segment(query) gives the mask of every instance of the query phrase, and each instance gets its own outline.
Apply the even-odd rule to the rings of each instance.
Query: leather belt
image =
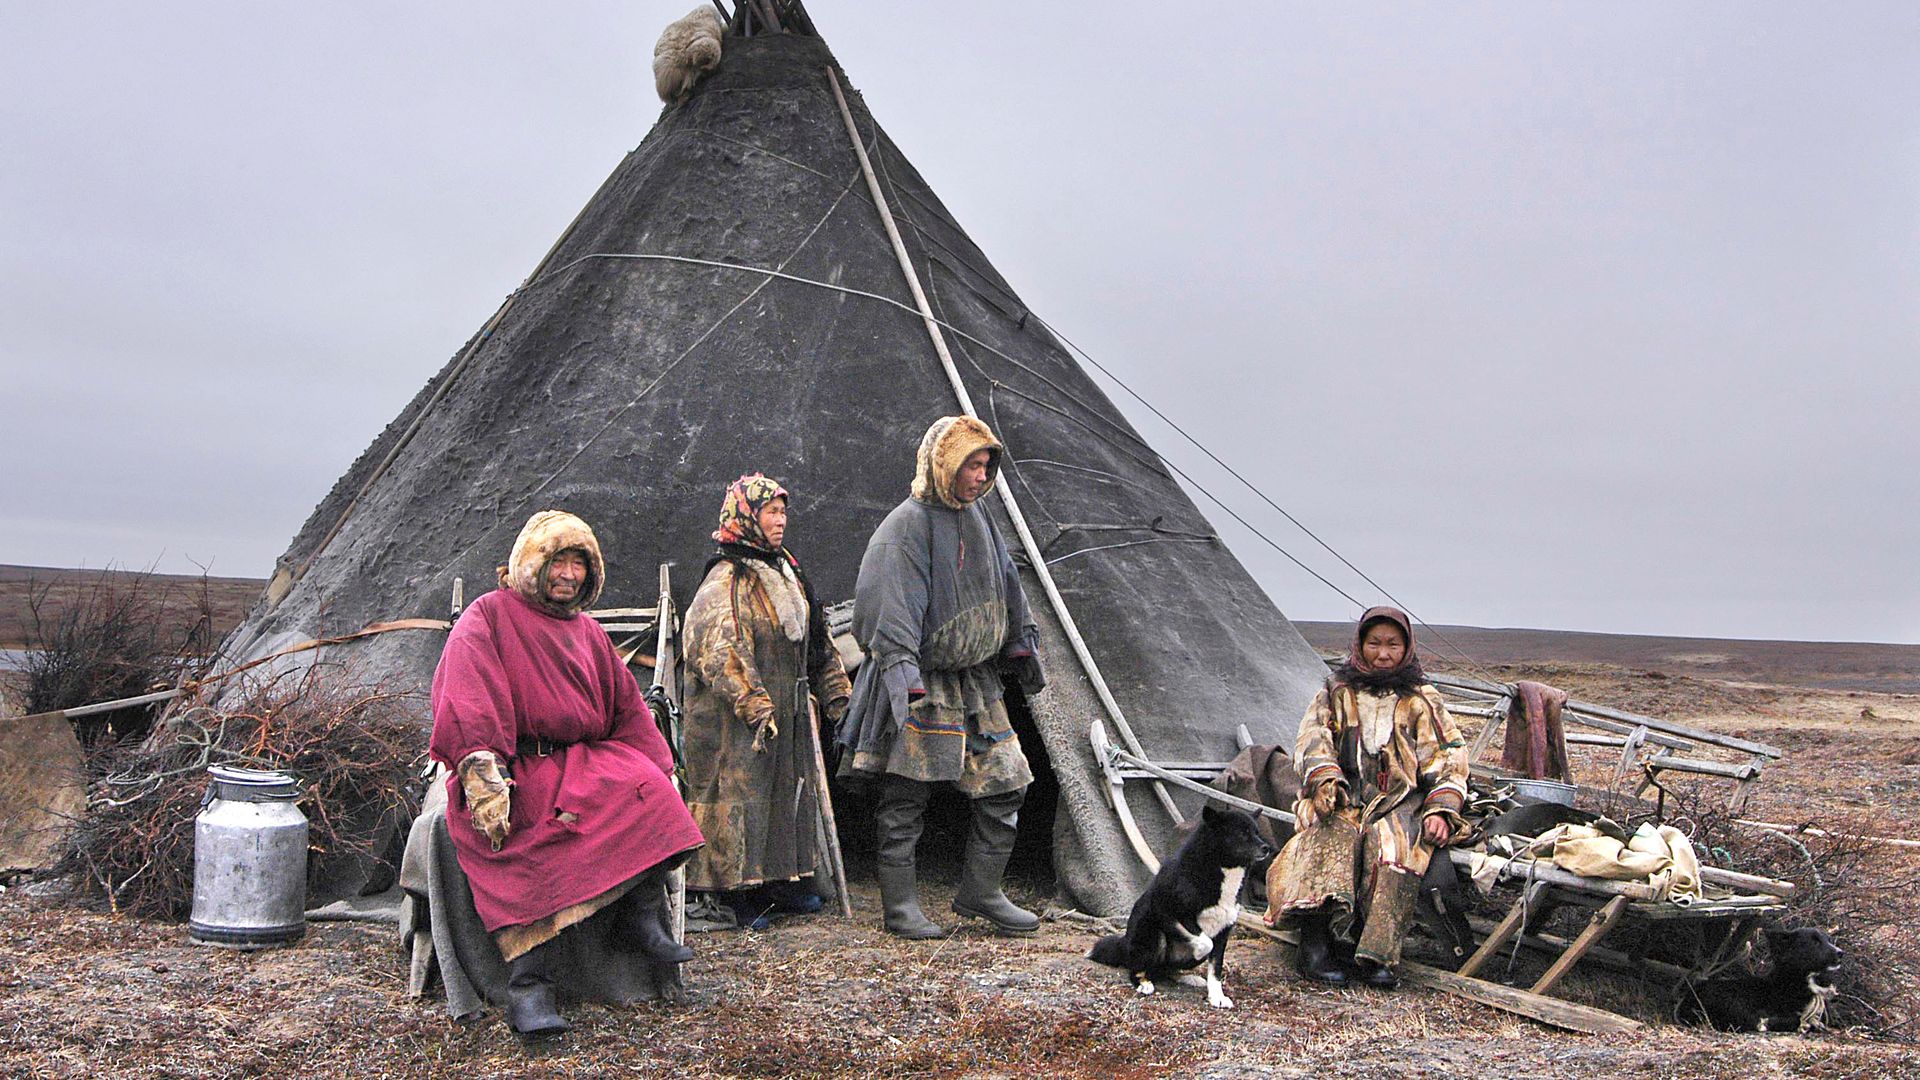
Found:
[[[516,745],[516,757],[526,757],[530,756],[547,757],[572,743],[565,742],[543,737],[521,738]]]

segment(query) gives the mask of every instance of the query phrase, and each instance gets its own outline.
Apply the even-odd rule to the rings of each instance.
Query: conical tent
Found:
[[[230,657],[262,656],[285,643],[403,617],[445,615],[453,578],[486,589],[528,514],[551,506],[579,513],[601,536],[610,575],[602,606],[652,605],[659,562],[678,561],[678,599],[689,600],[726,482],[761,469],[793,491],[794,546],[827,601],[850,597],[867,535],[907,492],[917,440],[930,422],[959,408],[869,191],[830,82],[831,54],[817,36],[766,34],[728,38],[722,64],[629,154],[526,283],[352,466],[291,543],[275,587],[228,642]],[[1012,486],[1061,595],[1140,745],[1156,760],[1223,760],[1241,724],[1260,742],[1287,742],[1325,667],[1229,551],[1149,446],[1008,286],[851,92],[847,101],[913,265],[977,410],[1009,446],[1000,483]],[[1049,685],[1029,706],[1059,789],[1052,852],[1062,886],[1088,910],[1123,913],[1145,876],[1106,803],[1086,733],[1095,718],[1112,725],[997,500],[992,508],[1016,550],[1041,627]],[[416,688],[429,682],[443,635],[414,632],[379,635],[348,647],[360,676]],[[1168,845],[1175,825],[1150,793],[1128,795],[1155,846]]]

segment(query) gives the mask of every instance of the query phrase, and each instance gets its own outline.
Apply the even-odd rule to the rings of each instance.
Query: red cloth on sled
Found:
[[[1523,681],[1515,684],[1517,695],[1509,706],[1501,766],[1510,775],[1566,782],[1570,780],[1562,713],[1569,694],[1544,683]]]

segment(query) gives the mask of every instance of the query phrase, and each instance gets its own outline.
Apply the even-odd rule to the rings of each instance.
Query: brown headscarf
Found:
[[[1333,672],[1333,682],[1369,691],[1393,690],[1403,694],[1428,681],[1416,654],[1411,618],[1399,609],[1388,606],[1377,606],[1367,610],[1359,619],[1347,659]],[[1370,628],[1384,622],[1397,626],[1406,640],[1406,649],[1400,664],[1390,670],[1375,670],[1369,667],[1363,655],[1362,644]]]

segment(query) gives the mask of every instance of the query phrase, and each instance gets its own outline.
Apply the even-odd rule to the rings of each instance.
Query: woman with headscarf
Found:
[[[713,537],[719,543],[685,618],[686,695],[683,754],[689,807],[709,843],[688,866],[688,888],[712,892],[732,909],[741,925],[764,929],[767,911],[811,913],[822,903],[808,883],[818,861],[815,831],[819,809],[814,756],[819,713],[834,725],[845,710],[851,686],[826,626],[824,611],[796,558],[784,547],[790,495],[776,481],[754,472],[729,485]]]
[[[1395,972],[1420,881],[1430,859],[1462,829],[1470,760],[1463,739],[1416,657],[1410,618],[1398,609],[1376,606],[1361,616],[1349,654],[1313,701],[1299,727],[1293,761],[1302,785],[1295,805],[1296,831],[1269,870],[1269,926],[1288,921],[1299,930],[1298,970],[1308,979],[1339,986],[1354,979],[1384,989],[1398,984]],[[1346,943],[1352,943],[1352,963],[1346,962]]]

